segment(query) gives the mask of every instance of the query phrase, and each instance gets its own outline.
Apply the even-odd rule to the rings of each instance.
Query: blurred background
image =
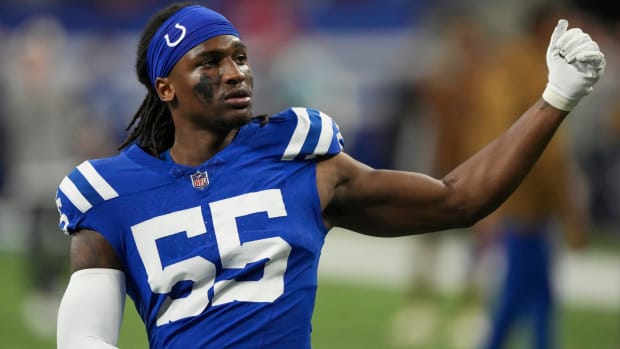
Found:
[[[541,95],[546,79],[545,50],[558,17],[591,33],[606,55],[608,66],[593,95],[585,97],[573,112],[526,182],[496,213],[470,229],[396,239],[377,239],[334,228],[328,235],[320,267],[320,283],[313,325],[314,348],[548,348],[544,343],[555,343],[556,348],[620,349],[620,60],[620,10],[613,0],[498,0],[307,0],[217,1],[205,2],[235,23],[248,47],[255,76],[255,114],[273,113],[293,105],[322,109],[339,123],[348,153],[374,167],[419,171],[440,177],[507,127]],[[145,94],[133,71],[138,36],[151,15],[171,2],[156,0],[3,0],[0,5],[0,222],[0,278],[6,280],[0,288],[0,348],[55,348],[55,313],[68,277],[68,238],[58,230],[54,194],[60,179],[84,159],[112,155],[125,136],[125,128]],[[131,302],[127,305],[120,348],[147,348],[145,333]]]

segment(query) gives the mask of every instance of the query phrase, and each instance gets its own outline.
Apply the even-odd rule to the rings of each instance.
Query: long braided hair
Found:
[[[174,142],[174,134],[175,130],[171,115],[167,105],[159,99],[154,87],[151,82],[148,74],[146,57],[149,45],[155,33],[164,22],[177,11],[187,6],[199,4],[196,2],[184,2],[174,4],[160,11],[151,17],[140,37],[139,44],[137,50],[137,57],[135,67],[137,76],[140,83],[145,86],[147,90],[147,94],[142,103],[127,127],[126,131],[132,130],[127,137],[119,147],[119,150],[124,148],[135,142],[145,151],[150,154],[156,156],[171,147]]]

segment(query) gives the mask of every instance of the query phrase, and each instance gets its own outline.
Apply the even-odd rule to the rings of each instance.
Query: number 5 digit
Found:
[[[287,216],[280,190],[273,189],[259,192],[250,193],[214,202],[210,204],[216,238],[223,268],[239,269],[243,268],[249,263],[256,262],[264,259],[268,259],[264,267],[263,277],[257,281],[246,281],[226,280],[215,282],[213,305],[217,305],[235,301],[262,302],[272,302],[284,292],[284,277],[291,248],[289,244],[280,237],[275,237],[245,242],[241,244],[237,227],[236,218],[255,213],[266,212],[269,218]]]
[[[207,233],[200,206],[190,209],[178,211],[150,219],[131,227],[136,244],[148,276],[148,282],[153,293],[165,294],[169,293],[174,285],[180,281],[185,280],[194,281],[191,293],[187,297],[176,299],[168,297],[157,315],[157,326],[163,325],[187,317],[196,315],[203,311],[209,303],[208,290],[213,285],[216,272],[214,264],[204,258],[197,256],[163,267],[161,261],[156,242],[157,239],[185,231],[188,238]]]

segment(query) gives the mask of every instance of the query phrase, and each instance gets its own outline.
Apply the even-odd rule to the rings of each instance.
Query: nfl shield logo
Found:
[[[191,179],[193,187],[201,190],[208,186],[209,182],[206,170],[205,172],[203,172],[197,171],[196,173],[191,175]]]

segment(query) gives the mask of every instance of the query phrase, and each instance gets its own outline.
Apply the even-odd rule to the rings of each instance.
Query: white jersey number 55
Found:
[[[213,225],[222,267],[226,269],[244,269],[247,264],[267,259],[262,278],[256,281],[222,280],[215,282],[216,270],[214,263],[200,256],[195,256],[163,267],[157,246],[157,239],[184,232],[188,238],[207,233],[201,206],[173,212],[152,218],[131,227],[138,251],[146,270],[150,287],[154,293],[168,294],[178,282],[186,280],[194,281],[191,293],[186,297],[175,299],[168,297],[161,307],[157,317],[157,326],[200,314],[211,301],[214,306],[234,301],[257,302],[272,302],[282,294],[284,289],[284,277],[291,246],[279,236],[240,243],[236,218],[256,213],[265,212],[269,218],[286,216],[287,214],[280,190],[272,189],[242,195],[209,203],[213,221]],[[209,301],[208,290],[213,287],[213,299]]]

